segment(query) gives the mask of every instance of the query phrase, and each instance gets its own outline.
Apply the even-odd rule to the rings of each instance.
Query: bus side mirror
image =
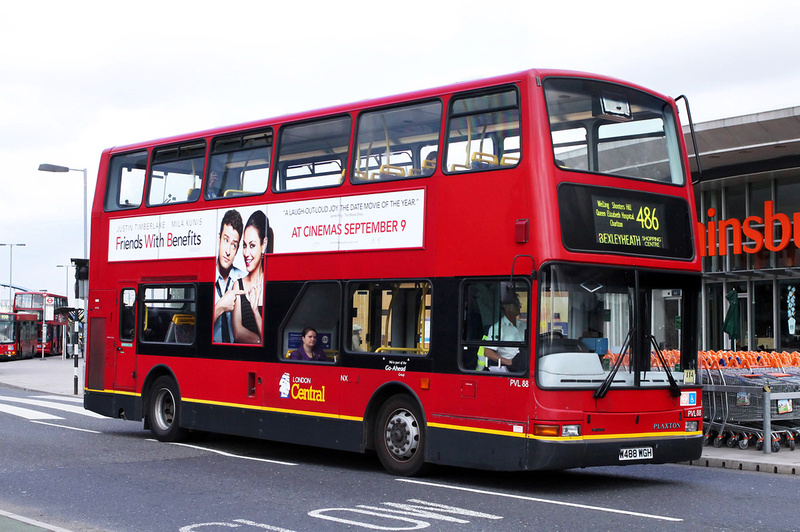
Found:
[[[517,296],[514,283],[512,282],[502,282],[500,287],[501,291],[501,304],[514,304],[517,300]]]

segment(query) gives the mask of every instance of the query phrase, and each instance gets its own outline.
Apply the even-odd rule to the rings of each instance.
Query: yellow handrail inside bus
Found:
[[[235,195],[248,195],[253,194],[255,193],[250,191],[239,189],[228,189],[224,191],[223,197],[227,197]]]
[[[195,316],[192,314],[175,314],[172,318],[172,322],[177,325],[187,324],[191,325],[195,325]]]
[[[338,359],[338,354],[339,354],[338,350],[324,349],[323,351],[329,359],[329,361],[336,362]],[[289,359],[291,353],[296,350],[290,349],[286,351],[285,356],[286,359]]]
[[[417,345],[422,345],[421,350],[422,348],[424,354],[428,353],[424,346],[424,320],[426,308],[425,302],[427,294],[428,285],[424,284],[422,287],[421,301],[417,325],[416,340]]]
[[[424,327],[425,301],[425,297],[427,293],[427,284],[422,289],[420,310],[416,327],[415,345],[419,346],[422,342]],[[382,345],[374,352],[409,351],[418,354],[427,354],[428,350],[424,347],[390,347],[387,345]],[[391,315],[395,299],[394,294],[391,299],[387,313],[383,336],[384,341],[388,342],[389,334],[389,328],[391,321]]]
[[[496,155],[491,154],[483,152],[476,152],[472,154],[471,160],[472,162],[485,163],[496,165],[498,164],[498,159]]]
[[[386,175],[396,177],[406,177],[405,169],[402,167],[386,164],[382,164],[377,172],[373,172],[371,176],[372,179],[379,179],[381,176]]]

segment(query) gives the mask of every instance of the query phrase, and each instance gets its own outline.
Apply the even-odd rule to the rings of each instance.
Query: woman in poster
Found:
[[[264,257],[268,244],[268,222],[264,211],[256,210],[250,216],[244,228],[242,240],[242,254],[247,275],[237,281],[237,288],[245,293],[239,296],[232,317],[234,343],[260,344],[262,340],[263,322]]]

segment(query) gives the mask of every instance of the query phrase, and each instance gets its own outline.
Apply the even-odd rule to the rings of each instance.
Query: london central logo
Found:
[[[281,377],[279,383],[279,392],[281,398],[289,398],[306,401],[319,402],[325,402],[325,385],[318,388],[313,387],[310,377],[291,377],[290,373],[286,372]]]

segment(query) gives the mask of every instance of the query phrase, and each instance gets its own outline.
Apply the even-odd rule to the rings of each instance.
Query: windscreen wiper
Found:
[[[606,396],[622,362],[624,358],[624,354],[629,346],[631,337],[635,329],[630,329],[624,341],[614,365],[610,370],[608,375],[598,389],[594,392],[593,397],[596,399],[600,399]]]
[[[681,393],[679,386],[673,377],[663,354],[657,344],[655,337],[652,335],[648,335],[657,357],[665,371],[670,385],[670,393],[672,397],[680,397]]]

